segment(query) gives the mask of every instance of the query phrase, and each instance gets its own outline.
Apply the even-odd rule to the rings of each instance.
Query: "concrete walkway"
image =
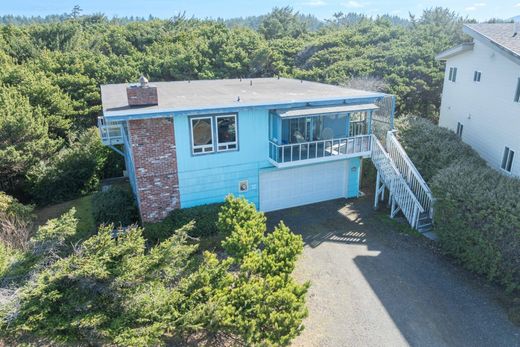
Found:
[[[309,317],[305,321],[305,331],[294,341],[293,346],[515,346],[520,346],[520,329],[509,321],[504,310],[494,299],[496,292],[493,287],[481,284],[477,278],[449,262],[441,255],[435,254],[426,239],[395,232],[396,225],[373,211],[369,198],[352,200],[338,200],[269,213],[268,220],[271,227],[281,219],[295,232],[302,234],[305,242],[304,253],[300,259],[294,275],[301,281],[310,280],[312,285],[308,294]]]

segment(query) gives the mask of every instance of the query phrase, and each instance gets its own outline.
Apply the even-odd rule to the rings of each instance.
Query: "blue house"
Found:
[[[137,200],[143,221],[158,221],[175,209],[220,202],[229,194],[245,197],[263,211],[270,211],[339,198],[356,198],[359,194],[362,158],[371,156],[375,131],[391,130],[393,122],[394,97],[385,94],[351,89],[319,83],[290,79],[272,78],[162,82],[150,83],[143,78],[136,85],[114,84],[101,86],[104,116],[98,119],[102,142],[125,156],[127,173]]]

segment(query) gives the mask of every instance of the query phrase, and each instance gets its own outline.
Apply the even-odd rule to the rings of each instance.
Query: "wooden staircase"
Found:
[[[371,152],[371,158],[377,170],[377,174],[374,207],[377,208],[380,201],[385,200],[385,190],[388,190],[389,194],[388,201],[391,208],[390,217],[394,218],[398,212],[402,212],[411,227],[417,230],[426,236],[432,238],[436,237],[432,232],[433,223],[434,199],[430,189],[398,141],[393,131],[388,131],[386,138],[386,147],[382,145],[375,135],[372,136]]]

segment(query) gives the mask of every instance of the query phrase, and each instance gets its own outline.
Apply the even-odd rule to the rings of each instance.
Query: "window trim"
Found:
[[[201,155],[213,153],[215,152],[214,129],[213,124],[213,117],[209,115],[208,116],[204,116],[190,117],[190,125],[191,147],[191,151],[192,155],[196,156]],[[202,119],[210,119],[210,123],[211,137],[212,140],[210,145],[195,145],[194,136],[194,131],[193,122],[197,120],[201,120]],[[195,152],[195,150],[201,148],[203,152]],[[211,146],[211,151],[206,151],[205,148],[210,148]]]
[[[458,122],[457,123],[457,128],[456,133],[459,138],[462,138],[463,129],[464,125],[462,123]]]
[[[512,168],[514,157],[515,151],[511,150],[511,148],[507,146],[505,146],[501,165],[501,170],[509,174],[512,172]]]
[[[456,82],[457,72],[457,67],[450,67],[449,76],[448,80],[455,83]]]
[[[231,113],[227,114],[223,114],[215,115],[215,122],[216,142],[216,146],[217,152],[222,152],[237,151],[238,149],[238,118],[236,113]],[[231,142],[225,142],[221,143],[219,140],[218,131],[218,122],[219,118],[225,118],[227,117],[233,117],[235,121],[235,141]],[[226,146],[226,148],[224,149],[220,149],[221,146]],[[229,148],[229,146],[231,146],[234,145],[234,148]]]
[[[515,93],[514,102],[515,102],[519,103],[520,101],[520,76],[517,80],[517,84]]]
[[[480,82],[481,80],[481,73],[482,75],[481,71],[477,70],[474,71],[474,76],[473,81],[476,82]]]

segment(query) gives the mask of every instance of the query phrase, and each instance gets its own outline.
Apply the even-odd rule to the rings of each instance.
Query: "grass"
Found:
[[[96,228],[92,213],[92,194],[77,199],[54,205],[44,207],[36,210],[36,225],[43,225],[50,219],[57,218],[73,207],[76,209],[76,217],[78,220],[77,235],[76,239],[85,239],[92,235],[96,230]]]
[[[49,219],[57,218],[67,211],[74,207],[76,210],[76,217],[78,221],[77,231],[75,236],[70,241],[75,242],[79,240],[85,240],[96,232],[96,229],[92,213],[92,205],[91,203],[92,195],[88,195],[77,199],[62,203],[41,208],[35,211],[36,216],[35,225],[38,226],[45,224]],[[0,277],[5,283],[14,282],[26,279],[27,275],[39,261],[39,257],[29,251],[25,252],[11,249],[0,244]]]
[[[376,217],[381,223],[386,225],[401,233],[416,237],[422,236],[422,234],[416,230],[410,227],[408,223],[404,223],[398,219],[390,219],[387,212],[378,211],[375,215]]]

